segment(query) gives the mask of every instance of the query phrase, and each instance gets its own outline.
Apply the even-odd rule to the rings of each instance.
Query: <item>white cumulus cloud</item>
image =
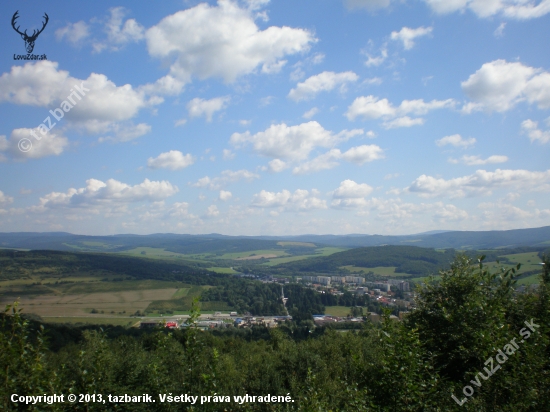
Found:
[[[470,155],[463,155],[460,159],[456,159],[450,158],[449,162],[454,164],[461,163],[471,166],[476,165],[481,165],[501,163],[507,162],[509,160],[507,156],[501,155],[493,155],[483,160],[480,156]]]
[[[235,182],[242,180],[249,181],[249,182],[260,177],[258,174],[249,171],[245,169],[235,171],[231,170],[226,170],[222,171],[220,176],[212,178],[208,176],[199,179],[196,183],[192,183],[191,186],[199,188],[205,187],[211,190],[218,190],[222,187]]]
[[[251,204],[253,207],[264,208],[269,208],[276,207],[283,210],[306,211],[316,209],[326,209],[326,201],[323,200],[317,197],[318,192],[315,190],[310,191],[301,189],[298,189],[293,193],[285,189],[280,192],[271,192],[263,190],[259,193],[254,195]]]
[[[66,193],[58,192],[52,192],[40,198],[40,205],[33,208],[36,211],[58,208],[84,208],[98,206],[111,206],[117,204],[125,204],[144,201],[152,202],[162,200],[175,194],[178,192],[178,188],[167,181],[152,181],[145,179],[141,184],[137,184],[133,186],[123,183],[114,179],[110,179],[105,182],[95,179],[90,179],[86,181],[86,187],[76,189],[71,187]]]
[[[343,153],[338,149],[333,149],[317,157],[294,168],[292,173],[297,175],[317,172],[322,170],[331,169],[339,165],[339,160],[342,160],[360,165],[365,163],[384,158],[383,150],[378,145],[360,145],[362,146],[353,147]]]
[[[415,45],[414,40],[417,38],[429,35],[433,29],[432,27],[421,27],[414,29],[407,27],[403,27],[399,32],[393,31],[390,36],[391,40],[397,41],[401,41],[405,50],[410,50]]]
[[[550,73],[530,67],[518,62],[508,62],[504,60],[496,60],[485,64],[465,81],[461,83],[462,89],[472,102],[465,105],[462,110],[467,113],[477,110],[484,110],[502,112],[509,110],[519,102],[526,101],[537,104],[539,108],[544,109],[550,108]]]
[[[442,147],[448,145],[465,148],[471,146],[472,146],[476,143],[476,139],[471,137],[466,139],[462,138],[462,136],[458,134],[449,135],[435,141],[437,146]]]
[[[297,161],[306,160],[312,150],[318,147],[329,148],[337,144],[350,138],[364,133],[363,129],[345,130],[337,134],[323,128],[318,122],[312,121],[295,126],[288,126],[284,123],[271,126],[263,132],[259,132],[253,135],[249,132],[241,133],[234,133],[230,139],[231,144],[237,147],[243,147],[250,144],[255,152],[263,156],[284,160]]]
[[[528,119],[523,121],[521,125],[523,132],[527,133],[528,136],[532,143],[536,141],[543,144],[550,142],[550,130],[542,130],[538,128],[538,122]],[[550,119],[546,123],[550,123]]]
[[[221,190],[219,194],[219,199],[223,201],[227,201],[228,200],[232,197],[232,193],[229,191]]]
[[[424,115],[433,110],[455,107],[456,101],[452,99],[440,100],[433,100],[426,103],[423,99],[407,100],[403,100],[399,106],[393,106],[391,102],[385,98],[381,99],[373,95],[357,97],[349,107],[345,115],[351,122],[359,117],[366,120],[379,119],[384,119],[383,127],[387,128],[408,127],[416,125],[420,125],[424,123],[424,118],[412,118],[406,115],[411,114],[417,116]]]
[[[63,136],[59,130],[53,129],[44,134],[40,133],[47,130],[38,127],[33,129],[24,128],[14,129],[11,134],[8,140],[5,135],[0,136],[0,157],[4,152],[10,159],[17,160],[36,159],[51,156],[55,156],[59,155],[65,150],[69,143],[67,138]]]
[[[218,97],[208,100],[197,98],[192,99],[187,105],[188,112],[190,117],[199,117],[204,116],[208,122],[211,122],[213,117],[214,113],[225,109],[230,99],[227,95],[224,97]]]
[[[94,52],[100,52],[106,49],[109,49],[113,51],[119,50],[122,46],[132,42],[137,42],[144,39],[145,28],[134,19],[128,19],[124,22],[124,17],[127,13],[127,10],[123,7],[114,7],[109,10],[110,16],[104,25],[103,30],[107,36],[106,40],[94,42],[93,46]]]
[[[485,18],[497,15],[502,15],[506,17],[521,20],[525,20],[544,16],[550,12],[550,0],[454,0],[424,0],[433,11],[440,14],[445,14],[459,11],[462,12],[468,9],[480,17]]]
[[[340,86],[340,91],[345,91],[346,85],[351,82],[356,82],[359,78],[355,73],[350,71],[338,73],[326,71],[316,75],[312,76],[300,83],[288,93],[288,97],[294,101],[309,100],[315,97],[319,93],[323,91],[330,91]]]
[[[286,56],[307,51],[316,40],[311,32],[298,28],[272,26],[261,31],[256,24],[254,12],[248,8],[241,8],[236,2],[229,0],[219,0],[216,6],[202,3],[188,9],[177,12],[164,18],[156,25],[148,29],[145,34],[149,54],[153,57],[161,59],[170,65],[170,74],[188,84],[194,76],[200,79],[220,77],[227,83],[233,82],[240,76],[252,73],[261,65],[263,72],[272,72]]]
[[[57,40],[62,40],[64,39],[73,45],[77,45],[90,36],[90,32],[88,24],[87,25],[84,21],[80,21],[75,23],[69,23],[65,26],[56,30],[55,33]]]
[[[137,127],[137,131],[143,134],[144,126],[131,126],[119,124],[116,122],[127,122],[136,116],[140,110],[150,105],[144,92],[135,89],[129,84],[118,86],[102,74],[92,73],[87,79],[83,80],[71,77],[67,71],[58,70],[58,63],[45,60],[34,63],[28,63],[23,66],[13,66],[9,73],[5,73],[0,76],[0,102],[5,101],[16,104],[44,107],[53,111],[63,122],[68,121],[72,127],[82,128],[89,133],[99,134],[124,132],[130,127]]]
[[[163,168],[173,170],[179,170],[187,167],[193,164],[195,160],[191,154],[185,154],[185,156],[182,152],[175,150],[170,150],[172,151],[162,153],[155,158],[149,158],[146,165],[150,168],[155,169]]]
[[[450,179],[448,180],[426,175],[422,175],[413,181],[411,185],[406,189],[410,192],[416,193],[420,196],[425,197],[445,196],[456,197],[490,195],[493,189],[506,188],[513,188],[519,191],[550,191],[550,170],[542,172],[536,172],[524,170],[506,170],[498,169],[493,172],[483,170],[478,170],[471,175]]]

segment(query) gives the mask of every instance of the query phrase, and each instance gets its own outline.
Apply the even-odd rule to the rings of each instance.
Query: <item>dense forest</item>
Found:
[[[254,315],[285,315],[286,313],[281,298],[281,286],[276,284],[266,284],[256,281],[245,280],[232,277],[226,280],[220,285],[203,292],[201,299],[203,301],[223,301],[240,313],[250,313]]]
[[[459,256],[442,275],[440,281],[426,286],[421,292],[415,310],[401,322],[393,321],[386,315],[380,325],[367,323],[361,331],[342,333],[319,329],[312,331],[310,320],[304,319],[264,333],[261,339],[247,339],[238,334],[201,332],[193,328],[172,332],[161,330],[135,336],[133,332],[115,338],[100,330],[83,331],[82,338],[51,351],[44,333],[22,317],[16,308],[7,308],[1,319],[0,350],[0,405],[6,410],[81,410],[174,411],[178,410],[319,411],[547,411],[550,404],[550,259],[546,258],[539,288],[532,292],[519,294],[514,291],[516,270],[490,272],[481,263],[477,270],[466,256]],[[39,395],[54,394],[106,394],[151,395],[156,403],[107,403],[87,402],[26,405],[11,402],[10,394]],[[162,403],[159,394],[211,396],[211,401],[192,405],[188,403]],[[288,396],[295,402],[235,402],[233,396]]]
[[[352,266],[370,268],[381,266],[386,267],[395,267],[395,272],[424,276],[435,274],[440,270],[445,270],[449,268],[457,253],[463,253],[471,258],[478,256],[481,252],[475,251],[462,252],[452,249],[439,250],[414,246],[388,246],[366,247],[352,249],[326,256],[280,264],[272,268],[273,271],[297,273],[304,272],[315,272],[338,273],[344,272],[342,266]],[[540,257],[547,248],[541,247],[537,248],[529,247],[519,247],[521,248],[484,251],[487,261],[495,261],[499,260],[503,263],[508,260],[501,255],[538,251]]]
[[[67,274],[82,271],[107,271],[123,276],[129,276],[139,279],[174,280],[197,284],[210,284],[215,281],[210,278],[224,278],[228,275],[221,275],[205,270],[203,265],[194,263],[190,265],[185,262],[166,262],[115,255],[92,253],[84,253],[66,252],[46,250],[28,251],[0,250],[0,279],[16,279],[25,275],[27,271],[31,272],[45,268],[54,269],[57,274]]]

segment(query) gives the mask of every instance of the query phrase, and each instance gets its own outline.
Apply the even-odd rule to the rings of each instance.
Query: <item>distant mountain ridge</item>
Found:
[[[5,248],[41,250],[116,252],[142,247],[163,248],[170,251],[181,253],[222,253],[262,249],[277,248],[280,241],[306,242],[320,245],[350,248],[389,245],[404,245],[443,249],[451,248],[464,250],[479,249],[512,248],[526,246],[550,247],[550,225],[545,227],[496,231],[432,231],[418,234],[398,236],[374,235],[308,235],[286,236],[232,236],[217,234],[194,235],[184,234],[161,233],[146,235],[125,234],[105,236],[94,236],[78,235],[62,232],[22,232],[0,233],[0,247]]]

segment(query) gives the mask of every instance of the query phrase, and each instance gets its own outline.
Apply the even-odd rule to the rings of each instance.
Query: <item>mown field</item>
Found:
[[[341,306],[326,306],[325,309],[325,313],[328,315],[341,317],[345,317],[350,314],[351,307]]]

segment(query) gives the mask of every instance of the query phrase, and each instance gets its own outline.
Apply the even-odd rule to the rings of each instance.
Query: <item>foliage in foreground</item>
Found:
[[[515,270],[489,273],[480,262],[479,269],[474,269],[470,260],[464,256],[457,258],[448,271],[442,273],[441,281],[427,286],[418,301],[418,309],[403,322],[394,322],[386,315],[381,325],[368,325],[363,331],[342,333],[328,330],[314,338],[293,340],[290,331],[299,325],[269,331],[269,339],[249,341],[238,337],[199,332],[193,329],[171,333],[160,331],[139,337],[124,336],[109,340],[102,331],[85,331],[83,342],[67,346],[55,353],[48,350],[40,331],[34,334],[16,306],[8,307],[1,320],[0,349],[0,408],[7,410],[111,410],[130,411],[171,410],[331,411],[546,411],[550,402],[550,259],[546,258],[540,286],[535,293],[516,294],[513,290]],[[12,404],[9,399],[12,392],[23,395],[60,394],[151,394],[158,401],[154,404],[63,404],[26,406]],[[295,402],[286,404],[233,403],[194,405],[179,403],[159,403],[158,394],[197,395],[291,395]],[[540,326],[492,376],[480,380],[481,387],[470,383],[486,365],[486,361],[513,338],[522,339],[518,332],[531,320]],[[466,398],[462,391],[466,384],[475,387],[475,393],[460,407],[451,396]]]

